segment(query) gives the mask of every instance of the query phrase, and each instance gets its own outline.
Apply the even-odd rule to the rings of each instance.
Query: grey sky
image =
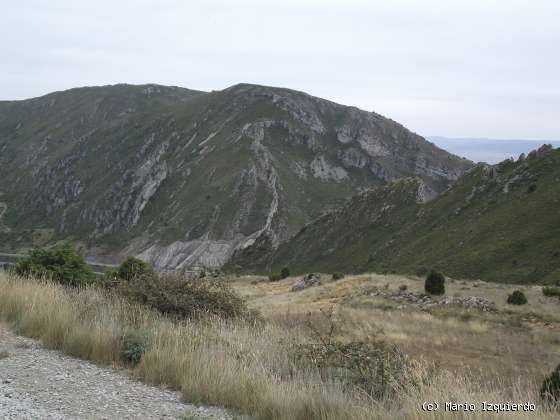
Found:
[[[340,0],[220,1],[216,0],[54,1],[4,0],[0,11],[0,99],[21,99],[77,86],[121,83],[156,83],[177,85],[202,90],[218,90],[239,82],[246,82],[288,87],[368,110],[373,110],[396,120],[422,135],[443,135],[455,137],[476,137],[560,139],[560,2],[556,0],[486,0],[376,1]]]

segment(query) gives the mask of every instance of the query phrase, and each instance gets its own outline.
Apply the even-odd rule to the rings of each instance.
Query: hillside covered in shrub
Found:
[[[495,166],[479,164],[463,176],[448,190],[434,200],[422,202],[423,182],[418,179],[407,179],[357,195],[340,209],[331,212],[304,227],[293,239],[281,247],[271,259],[272,270],[288,265],[293,272],[318,271],[425,273],[432,267],[452,276],[510,283],[533,283],[554,284],[560,281],[560,150],[545,146],[515,161],[507,160]]]

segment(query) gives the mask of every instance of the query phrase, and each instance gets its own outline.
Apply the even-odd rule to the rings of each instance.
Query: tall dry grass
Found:
[[[212,319],[200,321],[172,321],[144,307],[129,303],[97,289],[69,289],[49,283],[0,273],[0,318],[6,321],[20,334],[39,339],[47,346],[74,356],[105,364],[121,365],[122,336],[131,331],[143,331],[150,334],[152,345],[132,372],[147,383],[167,386],[180,390],[187,401],[225,406],[259,419],[423,419],[449,418],[473,419],[490,418],[525,418],[550,419],[557,418],[558,413],[539,406],[537,413],[489,415],[480,411],[451,415],[442,411],[428,413],[421,411],[423,401],[463,401],[477,403],[484,401],[529,401],[538,403],[535,386],[516,387],[509,384],[493,389],[484,388],[472,378],[459,378],[442,372],[424,385],[402,388],[394,399],[374,401],[346,390],[334,380],[324,379],[312,367],[306,368],[294,363],[292,355],[293,345],[306,339],[297,333],[270,324],[256,325]],[[422,365],[418,363],[416,375],[422,376]]]

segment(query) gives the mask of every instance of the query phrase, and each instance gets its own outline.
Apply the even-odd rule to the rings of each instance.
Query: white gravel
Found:
[[[95,365],[85,361],[66,356],[59,352],[45,349],[37,341],[13,335],[4,325],[0,323],[0,419],[179,419],[232,419],[225,410],[211,407],[198,407],[181,402],[179,393],[146,385],[127,376],[123,373]]]

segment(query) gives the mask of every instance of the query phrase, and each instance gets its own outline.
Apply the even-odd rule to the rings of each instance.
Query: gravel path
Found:
[[[66,356],[59,352],[45,349],[37,341],[13,335],[4,325],[0,324],[0,419],[134,419],[232,419],[223,409],[199,407],[182,403],[178,393],[146,385],[108,368],[100,367],[88,362]]]

